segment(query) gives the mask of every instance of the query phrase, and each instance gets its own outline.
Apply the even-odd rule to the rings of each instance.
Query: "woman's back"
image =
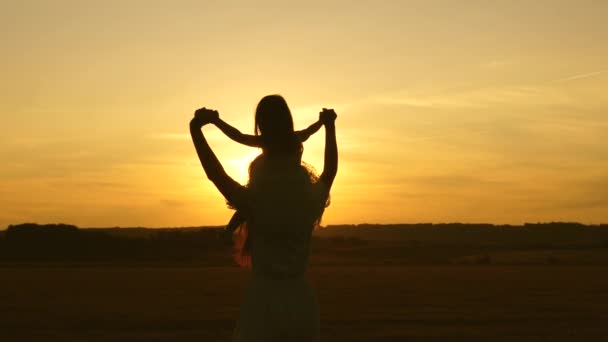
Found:
[[[247,227],[250,241],[253,275],[246,292],[233,340],[241,342],[258,341],[319,341],[319,307],[312,288],[304,275],[308,261],[312,230],[317,226],[327,200],[327,191],[322,182],[316,180],[312,172],[296,160],[285,158],[260,158],[251,167],[249,184],[247,188],[248,205],[247,212]]]
[[[306,166],[288,158],[264,158],[252,167],[248,189],[251,202],[247,223],[250,236],[253,272],[272,277],[285,277],[301,275],[305,271],[308,260],[312,230],[318,225],[318,220],[324,210],[327,198],[327,189]]]

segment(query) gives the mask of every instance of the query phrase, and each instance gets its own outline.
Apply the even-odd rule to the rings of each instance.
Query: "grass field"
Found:
[[[445,265],[396,267],[315,266],[310,268],[310,277],[316,289],[322,312],[322,341],[608,341],[608,271],[605,266],[550,266]],[[0,269],[0,341],[229,341],[248,275],[247,271],[230,267],[155,267],[29,266],[4,265]]]

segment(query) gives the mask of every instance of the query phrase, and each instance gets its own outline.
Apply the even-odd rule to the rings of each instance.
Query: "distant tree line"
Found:
[[[30,223],[9,226],[0,240],[0,261],[156,261],[162,260],[171,261],[193,261],[202,262],[209,261],[214,264],[221,263],[230,263],[231,247],[219,241],[217,229],[193,229],[187,232],[180,230],[156,230],[151,229],[149,234],[144,235],[140,233],[136,235],[116,233],[122,229],[80,229],[74,225],[58,224],[41,225]]]
[[[415,241],[433,244],[452,245],[473,245],[539,247],[566,247],[570,246],[581,247],[608,246],[608,225],[604,224],[596,225],[584,225],[579,223],[561,222],[551,222],[549,223],[526,223],[522,225],[503,225],[481,224],[450,223],[434,224],[430,223],[410,224],[393,224],[387,225],[375,224],[341,225],[328,226],[329,229],[322,229],[319,235],[327,237],[338,236],[347,236],[373,240],[392,241]]]
[[[529,223],[519,226],[503,225],[451,223],[447,224],[353,225],[330,226],[318,229],[313,234],[312,261],[319,263],[375,262],[380,263],[444,263],[457,258],[472,255],[487,255],[509,251],[572,250],[596,250],[608,252],[608,225],[584,225],[577,223],[554,222],[550,223]],[[232,246],[219,236],[222,228],[172,228],[160,229],[126,228],[83,229],[67,224],[46,224],[25,223],[10,226],[0,234],[0,262],[166,262],[195,263],[205,265],[232,265]],[[489,256],[482,261],[489,262]]]

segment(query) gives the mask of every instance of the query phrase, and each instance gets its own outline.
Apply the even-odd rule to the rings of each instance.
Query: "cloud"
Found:
[[[431,107],[437,104],[430,99],[425,99],[421,97],[418,98],[414,97],[407,97],[403,96],[399,97],[398,96],[394,97],[390,96],[376,96],[372,98],[373,102],[381,104],[394,105],[399,105],[415,107]]]
[[[481,185],[504,186],[508,186],[513,184],[512,182],[479,177],[454,174],[447,174],[445,175],[437,175],[413,177],[410,183],[414,183],[443,188],[448,187],[465,187],[470,188],[477,187]]]
[[[587,73],[578,74],[569,76],[551,81],[550,83],[559,83],[572,81],[582,79],[594,77],[605,73],[608,73],[608,69],[604,70],[600,70]]]
[[[595,108],[607,105],[603,94],[606,86],[606,82],[580,84],[575,87],[562,85],[571,81],[595,78],[604,74],[608,74],[608,69],[601,69],[585,73],[573,74],[565,77],[543,81],[509,81],[508,83],[493,79],[490,83],[481,81],[439,88],[431,86],[402,89],[379,94],[374,94],[358,101],[364,104],[375,104],[416,108],[445,109],[452,110],[460,108],[480,109],[505,108],[516,108],[536,106],[559,106],[570,109],[582,109]],[[492,61],[482,66],[494,68],[511,64],[508,62]]]
[[[177,207],[181,207],[187,204],[186,203],[186,202],[178,200],[170,199],[164,199],[160,200],[160,203],[165,206],[174,208]]]
[[[551,209],[589,209],[604,208],[608,208],[608,198],[578,198],[574,199],[571,199],[559,202],[555,205],[551,206]]]
[[[576,176],[576,178],[565,180],[555,182],[555,188],[549,200],[537,203],[537,209],[553,212],[558,211],[565,211],[579,213],[591,210],[603,210],[605,213],[608,208],[608,178],[603,175],[584,174]]]
[[[179,140],[189,141],[192,139],[191,138],[190,134],[186,133],[158,133],[151,136],[153,139],[170,140]]]
[[[493,60],[485,63],[483,63],[479,66],[483,69],[496,69],[503,68],[507,66],[511,65],[514,63],[512,61],[504,60]]]

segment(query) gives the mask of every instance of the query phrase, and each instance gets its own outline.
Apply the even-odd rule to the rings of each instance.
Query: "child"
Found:
[[[261,158],[270,154],[264,145],[264,139],[263,135],[257,135],[257,125],[256,128],[256,135],[250,135],[241,133],[239,130],[231,126],[218,117],[214,120],[214,124],[227,136],[231,139],[239,143],[249,146],[262,148],[262,154],[256,158],[255,162]],[[302,152],[302,143],[306,141],[309,137],[320,129],[323,125],[322,121],[318,120],[307,128],[306,129],[294,132],[297,145],[295,148],[286,148],[286,150],[287,156],[296,157],[298,162],[301,162]],[[221,237],[228,242],[232,242],[232,236],[234,232],[240,225],[246,221],[246,217],[241,212],[237,210],[230,220]]]

